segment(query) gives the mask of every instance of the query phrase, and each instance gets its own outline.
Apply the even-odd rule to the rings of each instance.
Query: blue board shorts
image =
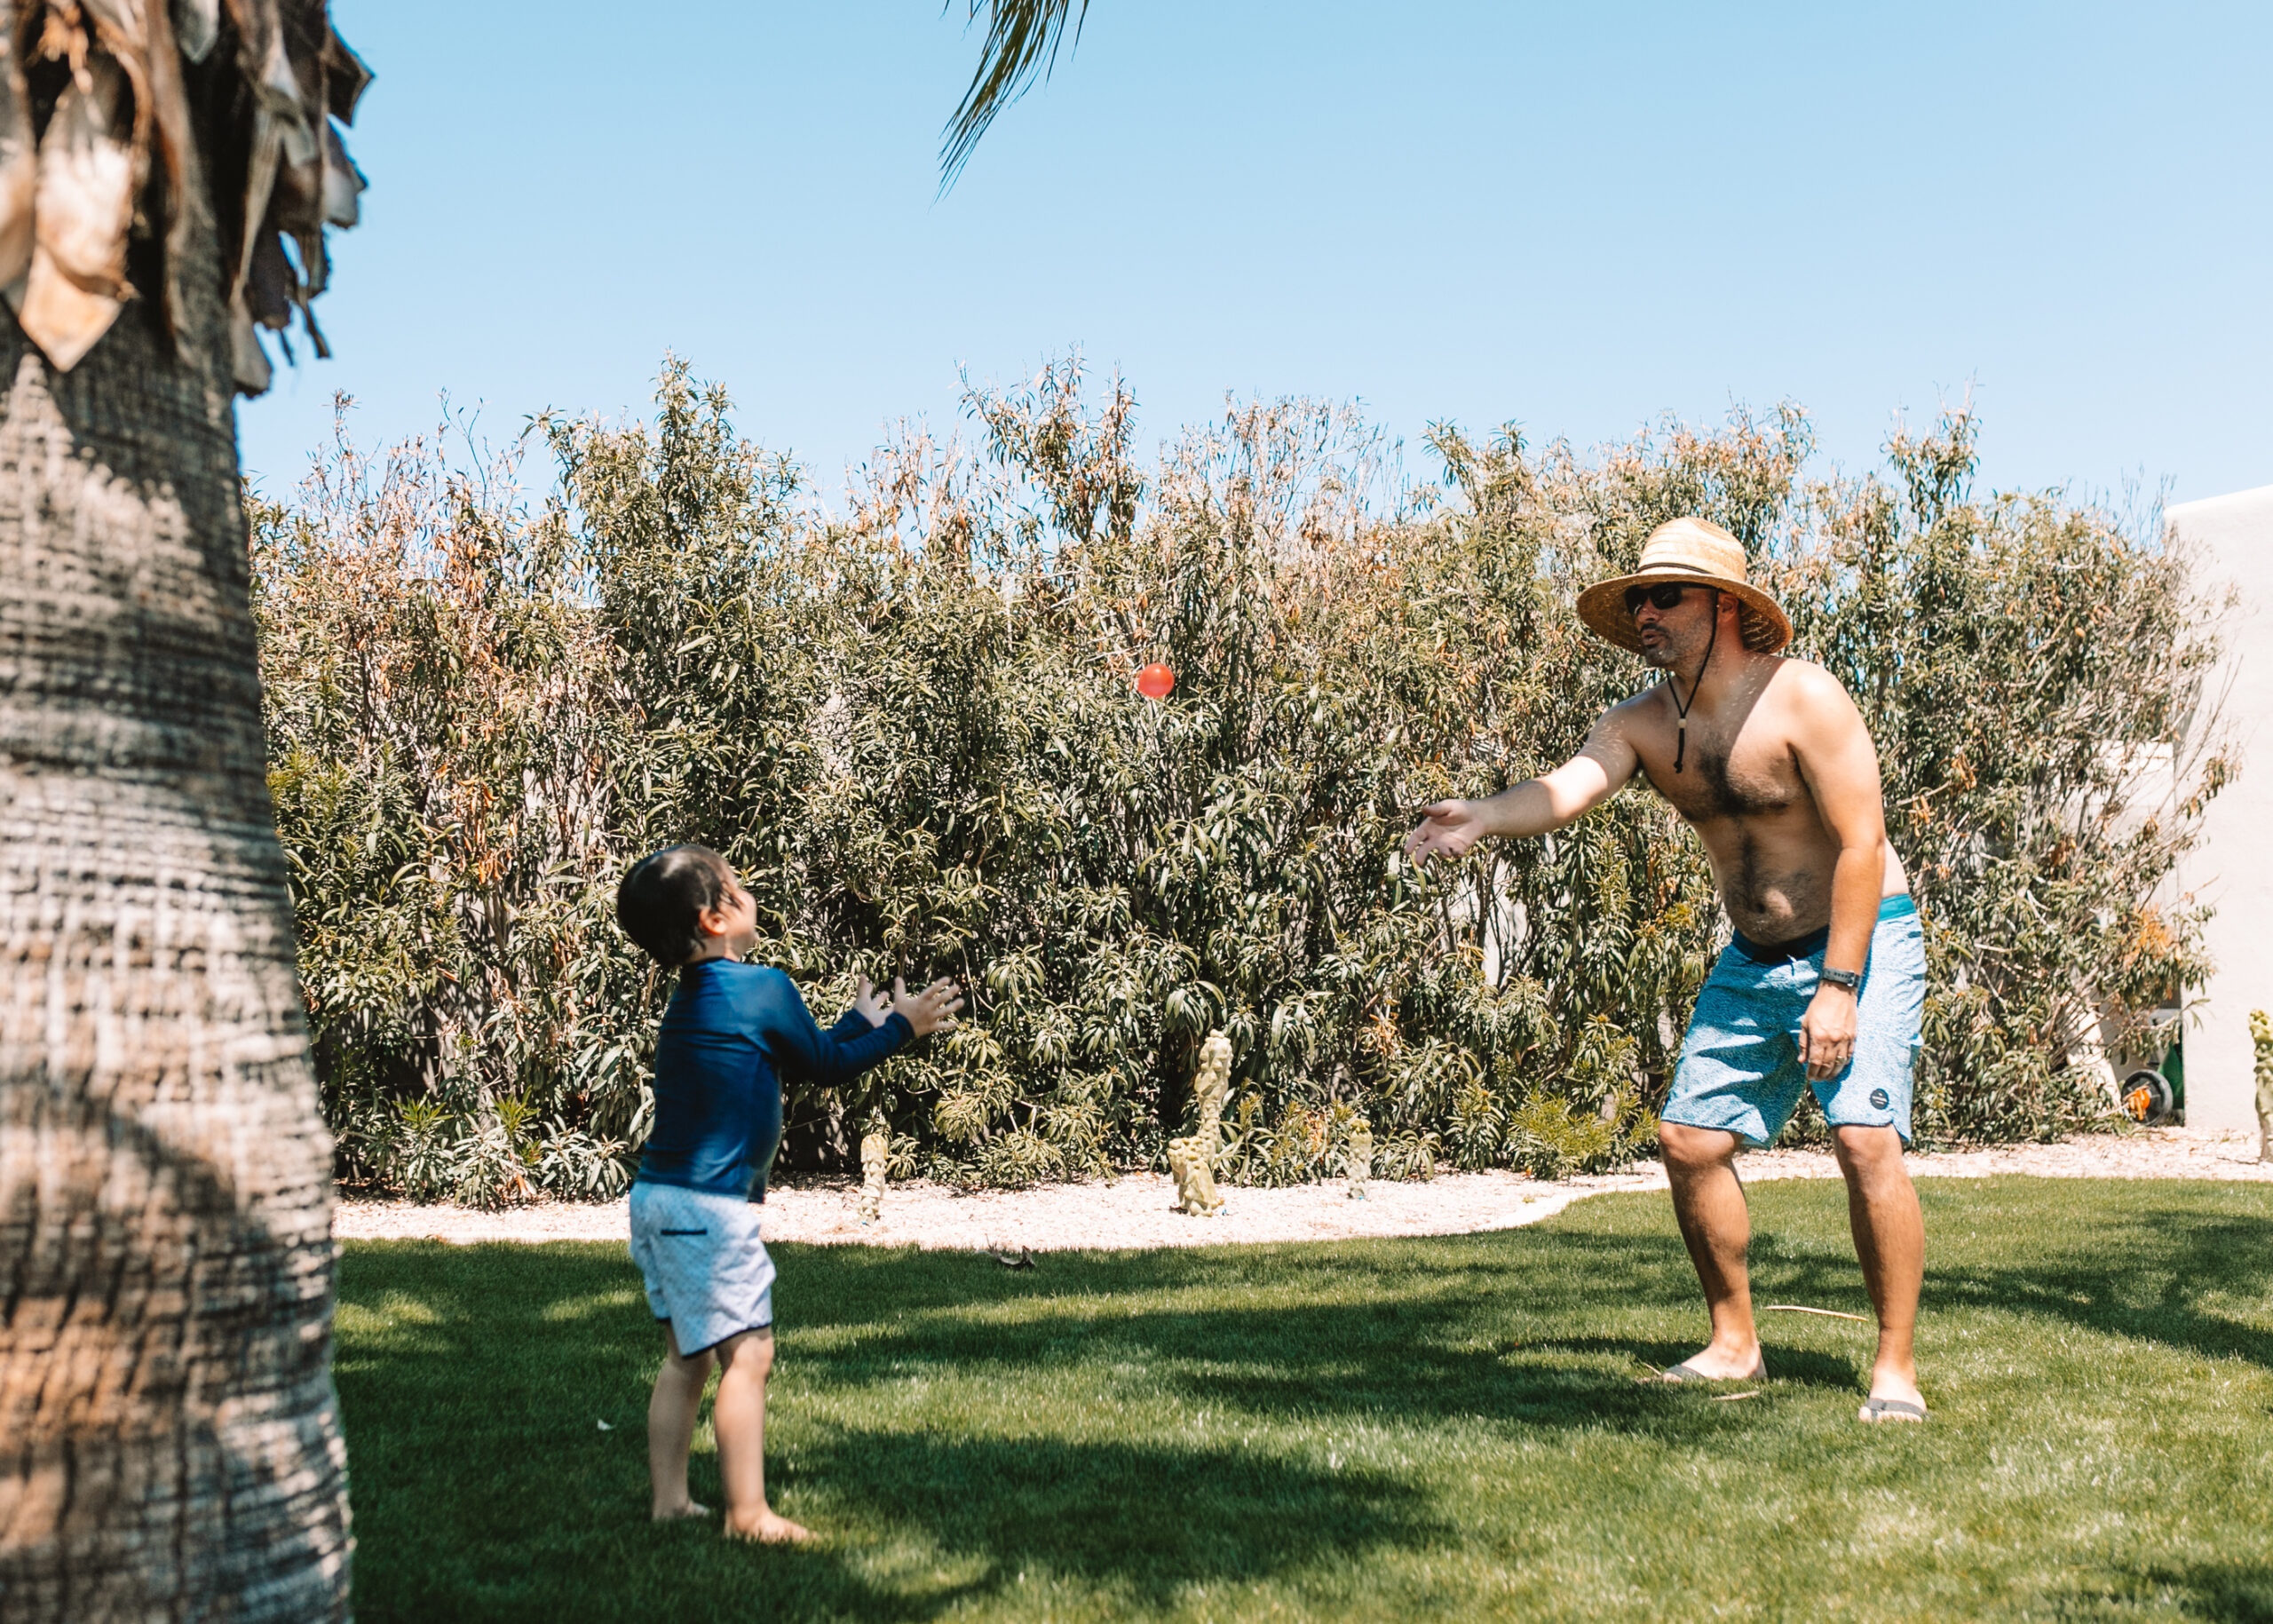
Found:
[[[746,1198],[648,1182],[634,1182],[629,1197],[631,1256],[642,1272],[650,1308],[657,1320],[669,1322],[681,1358],[704,1351],[740,1333],[770,1327],[773,1317],[770,1293],[776,1271],[758,1236],[762,1208]]]
[[[1926,971],[1922,931],[1912,898],[1903,895],[1882,899],[1859,994],[1855,1046],[1848,1067],[1833,1079],[1809,1083],[1797,1046],[1802,1018],[1818,987],[1828,931],[1768,947],[1738,936],[1719,958],[1699,996],[1661,1121],[1730,1132],[1756,1147],[1770,1144],[1789,1121],[1804,1086],[1812,1086],[1827,1121],[1833,1126],[1890,1126],[1910,1142],[1914,1060],[1921,1042]]]

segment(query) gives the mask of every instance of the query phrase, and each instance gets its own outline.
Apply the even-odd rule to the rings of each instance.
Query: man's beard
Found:
[[[1639,652],[1646,665],[1656,669],[1669,669],[1677,665],[1681,654],[1671,639],[1661,637],[1654,646],[1645,644]]]

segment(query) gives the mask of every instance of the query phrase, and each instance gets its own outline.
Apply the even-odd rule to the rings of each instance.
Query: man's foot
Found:
[[[1662,1380],[1674,1383],[1724,1381],[1754,1381],[1766,1379],[1764,1353],[1756,1343],[1747,1351],[1731,1352],[1715,1345],[1662,1373]]]
[[[1858,1420],[1867,1423],[1896,1422],[1921,1422],[1927,1420],[1928,1414],[1922,1405],[1901,1399],[1873,1397],[1866,1400],[1858,1412]]]
[[[729,1517],[724,1531],[725,1537],[766,1542],[801,1542],[813,1537],[809,1530],[768,1509],[745,1522]]]
[[[1858,1419],[1867,1422],[1884,1421],[1923,1422],[1928,1414],[1913,1370],[1905,1367],[1881,1367],[1873,1368],[1867,1401],[1858,1413]]]
[[[689,1499],[675,1507],[656,1506],[652,1509],[651,1519],[656,1522],[703,1519],[712,1515],[710,1509]]]

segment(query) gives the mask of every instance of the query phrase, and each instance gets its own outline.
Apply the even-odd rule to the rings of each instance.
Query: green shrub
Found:
[[[667,366],[652,424],[544,418],[527,442],[553,463],[542,500],[524,495],[518,456],[467,465],[414,441],[372,463],[340,440],[289,504],[255,501],[255,559],[277,813],[292,868],[311,1025],[343,1175],[431,1196],[606,1195],[619,1188],[653,1109],[644,1074],[667,983],[614,931],[614,883],[640,852],[691,839],[726,852],[758,901],[762,956],[790,971],[826,1020],[867,975],[955,973],[973,994],[970,1021],[846,1090],[792,1090],[787,1164],[850,1169],[867,1113],[887,1112],[899,1167],[1007,1186],[1163,1161],[1165,1138],[1187,1129],[1196,1046],[1217,1025],[1234,1042],[1232,1177],[1264,1184],[1326,1177],[1348,1120],[1369,1119],[1383,1177],[1458,1166],[1602,1167],[1645,1144],[1693,995],[1724,929],[1699,844],[1644,788],[1552,839],[1493,846],[1453,871],[1414,874],[1398,852],[1417,806],[1446,793],[1483,793],[1557,763],[1643,671],[1579,630],[1568,608],[1577,584],[1628,565],[1662,518],[1703,511],[1741,535],[1793,610],[1802,652],[1829,663],[1864,705],[1886,762],[1892,836],[1914,877],[1934,967],[1918,1125],[1926,1137],[2049,1135],[2105,1113],[2069,1050],[2191,971],[2198,921],[2155,900],[2225,767],[2172,752],[2214,647],[2183,566],[2153,535],[2058,496],[1969,498],[1970,420],[1891,443],[1886,476],[1811,481],[1798,414],[1652,435],[1596,458],[1438,432],[1441,486],[1401,488],[1381,440],[1350,415],[1296,401],[1235,407],[1140,468],[1129,395],[1114,381],[1093,401],[1071,361],[1006,395],[972,394],[980,456],[912,434],[880,450],[839,508],[820,503],[795,467],[736,438],[723,394]],[[1167,701],[1139,697],[1133,673],[1158,659],[1177,674]]]

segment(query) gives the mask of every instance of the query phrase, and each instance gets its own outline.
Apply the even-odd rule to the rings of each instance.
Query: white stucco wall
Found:
[[[2208,984],[2191,992],[2199,1001],[2184,1034],[2188,1126],[2242,1131],[2255,1138],[2253,1050],[2247,1018],[2252,1008],[2273,1010],[2273,485],[2169,508],[2166,518],[2178,536],[2200,549],[2203,576],[2210,583],[2233,582],[2243,598],[2225,633],[2225,665],[2211,689],[2229,682],[2224,716],[2239,744],[2241,772],[2208,809],[2203,843],[2181,867],[2180,887],[2215,907],[2206,942],[2217,969]]]

